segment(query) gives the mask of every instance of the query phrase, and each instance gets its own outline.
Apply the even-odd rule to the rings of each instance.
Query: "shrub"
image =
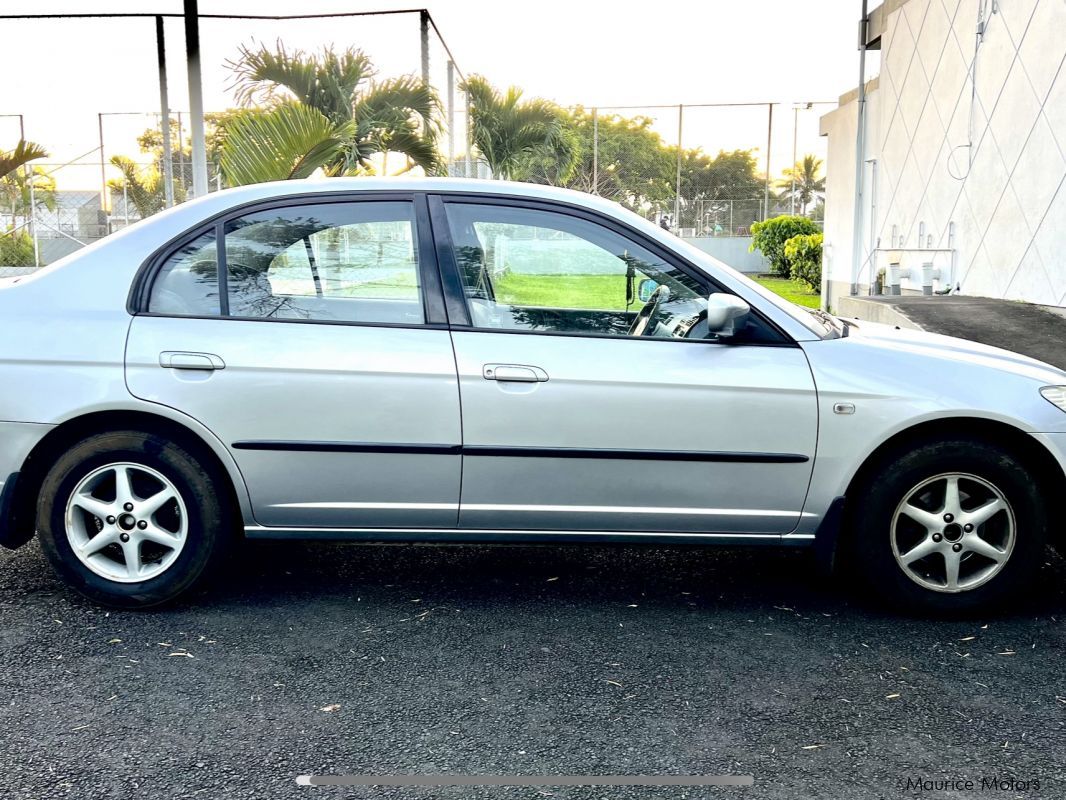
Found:
[[[784,248],[784,254],[789,266],[790,272],[792,277],[808,285],[812,290],[820,291],[822,278],[822,254],[823,234],[819,233],[795,235],[786,241]]]
[[[816,223],[806,217],[785,215],[753,224],[751,229],[753,238],[749,251],[760,250],[769,262],[773,273],[786,278],[791,277],[789,264],[784,251],[785,243],[794,236],[819,233],[819,228]]]
[[[35,266],[33,239],[26,231],[18,231],[12,232],[0,231],[0,266]]]

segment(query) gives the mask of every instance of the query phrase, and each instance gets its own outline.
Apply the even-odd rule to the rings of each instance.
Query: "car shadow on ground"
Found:
[[[215,580],[192,601],[196,603],[268,604],[312,601],[316,599],[433,598],[437,603],[483,606],[500,612],[529,603],[601,606],[656,606],[663,610],[713,609],[740,612],[802,608],[811,613],[849,613],[871,618],[900,616],[897,612],[866,600],[842,575],[825,576],[809,551],[771,547],[713,548],[690,546],[575,545],[350,544],[260,541],[243,543],[221,580]],[[1025,598],[996,616],[1024,616],[1066,613],[1066,562],[1050,549],[1039,577]]]

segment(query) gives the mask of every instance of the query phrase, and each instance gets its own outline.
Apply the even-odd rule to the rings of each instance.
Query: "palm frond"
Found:
[[[333,122],[339,124],[352,118],[354,98],[361,83],[372,79],[374,72],[370,59],[359,49],[348,48],[338,54],[328,45],[319,53],[308,54],[299,49],[288,51],[279,39],[272,50],[264,44],[256,46],[240,46],[238,59],[226,62],[235,74],[234,86],[238,101],[245,106],[258,102],[275,103],[288,95],[317,110]]]
[[[139,216],[143,219],[161,210],[165,203],[160,173],[154,169],[142,171],[134,161],[127,156],[117,155],[110,158],[110,163],[122,173],[122,180],[108,180],[108,187],[117,192],[124,192],[127,199],[137,209]]]
[[[5,176],[23,166],[30,161],[49,156],[47,151],[41,145],[25,140],[20,140],[12,151],[0,151],[0,177]]]
[[[231,123],[220,157],[220,168],[225,179],[232,186],[276,180],[305,178],[334,161],[342,152],[353,131],[350,125],[336,125],[317,109],[297,103],[286,103],[269,110],[242,116]]]
[[[542,160],[546,157],[558,160],[559,166],[557,171],[564,174],[572,170],[575,154],[572,141],[566,134],[565,123],[561,110],[554,104],[542,99],[522,101],[522,91],[512,86],[502,95],[480,76],[473,76],[463,84],[471,105],[471,128],[473,141],[495,175],[504,178],[520,177],[524,165],[534,158]]]

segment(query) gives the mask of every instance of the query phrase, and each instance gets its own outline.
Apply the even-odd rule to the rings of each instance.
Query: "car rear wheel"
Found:
[[[120,607],[146,607],[170,600],[191,588],[219,558],[232,536],[229,511],[216,488],[217,478],[208,464],[181,445],[148,432],[126,431],[97,434],[77,444],[58,460],[44,480],[38,507],[38,522],[42,548],[56,572],[76,590],[97,601]]]
[[[1037,572],[1047,541],[1047,507],[1037,482],[1016,455],[990,442],[956,440],[925,444],[887,460],[852,499],[850,568],[865,588],[892,607],[920,611],[962,612],[999,610],[1020,594]]]

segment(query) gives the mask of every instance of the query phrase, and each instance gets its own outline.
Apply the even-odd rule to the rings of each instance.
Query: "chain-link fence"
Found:
[[[818,133],[818,108],[830,104],[815,102],[789,105],[775,103],[674,105],[670,106],[576,107],[569,112],[577,138],[577,168],[566,183],[575,188],[610,198],[686,237],[749,236],[752,223],[781,214],[800,213],[819,219],[824,191],[825,143]],[[795,165],[807,161],[806,172]]]
[[[184,27],[181,15],[161,15],[170,93],[169,136],[164,137],[161,110],[130,111],[113,107],[85,119],[60,118],[51,104],[30,115],[0,114],[0,149],[11,149],[26,129],[26,138],[37,138],[51,153],[47,162],[35,161],[31,170],[0,177],[0,266],[47,265],[68,252],[189,197],[193,186],[192,138],[185,86]],[[265,17],[243,18],[204,14],[200,17],[200,58],[203,68],[203,97],[220,111],[205,114],[209,192],[227,185],[217,165],[226,120],[237,103],[237,65],[243,47],[285,48],[289,54],[321,55],[327,42],[338,53],[351,46],[367,57],[366,79],[360,84],[355,98],[392,79],[425,79],[441,103],[433,124],[442,175],[487,176],[483,167],[471,157],[467,100],[462,88],[464,75],[428,12],[417,11],[341,14],[282,19]],[[78,19],[85,31],[107,31],[139,42],[152,41],[155,20],[150,16]],[[86,57],[92,56],[103,74],[156,74],[155,51],[143,49],[146,61],[132,64],[125,55],[129,50],[102,53],[86,45]],[[370,174],[421,173],[410,159],[390,153],[371,157],[362,167]],[[159,108],[158,86],[139,92],[108,92],[108,96],[124,97],[132,108]],[[71,25],[73,20],[11,20],[12,31],[28,25]],[[164,140],[169,144],[169,160],[164,155]]]

